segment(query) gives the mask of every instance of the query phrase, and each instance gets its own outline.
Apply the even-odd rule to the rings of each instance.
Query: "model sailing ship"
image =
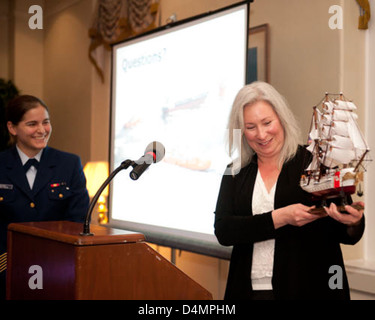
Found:
[[[302,189],[312,194],[315,198],[323,200],[330,198],[334,198],[341,197],[343,206],[345,204],[347,195],[354,194],[357,190],[358,196],[362,193],[360,185],[358,191],[357,186],[363,179],[363,173],[365,170],[365,162],[368,161],[369,148],[358,126],[357,121],[358,115],[354,112],[357,108],[353,102],[346,100],[343,94],[327,94],[317,106],[313,107],[313,113],[307,150],[311,152],[312,156],[312,161],[302,174],[300,184]]]

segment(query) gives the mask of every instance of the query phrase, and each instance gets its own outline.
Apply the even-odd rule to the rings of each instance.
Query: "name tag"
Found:
[[[13,185],[9,184],[0,184],[0,189],[4,189],[11,190],[13,189]]]

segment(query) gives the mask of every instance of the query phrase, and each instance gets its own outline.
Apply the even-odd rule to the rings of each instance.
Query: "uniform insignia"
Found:
[[[13,189],[13,185],[11,184],[0,184],[0,189],[12,190]]]

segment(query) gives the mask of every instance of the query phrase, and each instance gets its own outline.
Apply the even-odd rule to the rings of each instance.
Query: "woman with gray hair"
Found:
[[[344,266],[340,243],[355,244],[361,239],[364,229],[364,219],[363,210],[358,211],[350,206],[346,206],[346,214],[339,212],[333,201],[323,214],[313,214],[309,212],[316,205],[310,195],[299,187],[300,176],[306,164],[307,150],[299,144],[300,131],[294,116],[283,97],[269,84],[262,82],[255,82],[242,88],[235,98],[229,120],[229,153],[238,152],[239,156],[229,167],[231,174],[223,175],[215,213],[215,233],[218,240],[222,245],[233,247],[225,299],[350,299],[349,288]],[[339,281],[341,285],[339,289],[330,285],[330,271],[332,266],[338,266],[342,272]],[[242,137],[234,143],[233,133],[239,129]]]

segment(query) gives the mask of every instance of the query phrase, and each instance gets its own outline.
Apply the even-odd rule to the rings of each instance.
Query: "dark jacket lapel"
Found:
[[[12,147],[14,148],[10,149],[8,155],[6,165],[7,171],[7,175],[10,181],[15,185],[24,193],[29,197],[32,199],[32,195],[26,176],[22,163],[17,151],[16,147]]]
[[[43,151],[40,161],[39,167],[34,183],[32,192],[35,195],[50,181],[53,175],[53,169],[56,165],[56,160],[51,149],[47,147],[46,147]]]

